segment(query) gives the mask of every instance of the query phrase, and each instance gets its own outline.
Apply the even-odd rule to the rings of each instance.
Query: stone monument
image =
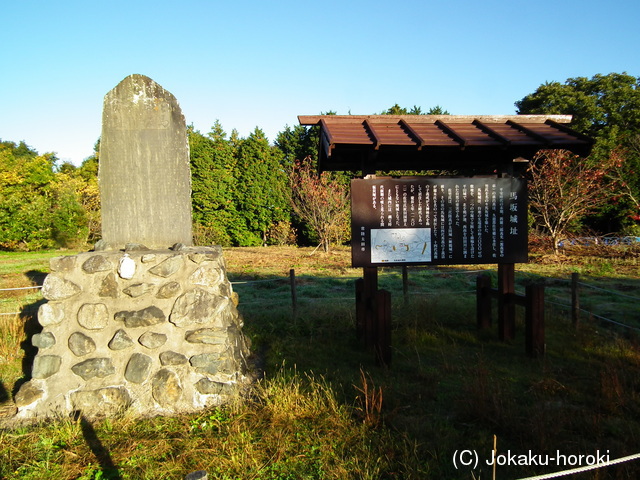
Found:
[[[135,241],[154,248],[167,248],[176,243],[191,245],[191,181],[189,165],[189,153],[185,120],[177,101],[174,96],[148,77],[141,75],[130,75],[104,97],[102,133],[100,147],[99,181],[101,194],[102,222],[102,240],[109,247],[122,248],[126,243]]]
[[[237,299],[228,280],[221,247],[191,247],[190,175],[185,122],[175,98],[146,76],[131,75],[105,96],[100,163],[100,179],[103,217],[103,237],[95,251],[52,259],[42,291],[47,302],[40,307],[37,317],[43,331],[33,336],[32,342],[38,349],[29,381],[22,386],[15,398],[19,418],[47,417],[78,412],[89,417],[114,415],[127,411],[137,415],[173,414],[194,411],[229,401],[247,381],[248,342],[242,333],[243,321],[237,309]]]

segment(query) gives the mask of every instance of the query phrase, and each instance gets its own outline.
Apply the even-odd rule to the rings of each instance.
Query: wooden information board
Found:
[[[471,178],[404,177],[393,178],[353,179],[351,183],[352,227],[352,266],[358,267],[429,264],[527,263],[527,202],[526,181],[519,178]]]

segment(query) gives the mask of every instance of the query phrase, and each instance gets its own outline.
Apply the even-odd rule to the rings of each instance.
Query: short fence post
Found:
[[[577,327],[579,323],[580,303],[579,300],[579,273],[572,273],[571,278],[571,313],[572,323],[574,327]]]
[[[476,278],[477,312],[477,323],[478,329],[490,328],[492,323],[491,316],[491,278],[487,275],[481,275]]]
[[[375,341],[376,360],[379,365],[390,366],[392,353],[391,347],[392,343],[391,336],[391,293],[383,289],[377,291],[376,295],[377,311],[377,335]]]
[[[545,335],[544,312],[544,285],[537,284],[526,286],[526,305],[525,322],[526,352],[529,357],[536,358],[544,355],[545,351]]]
[[[294,321],[297,320],[297,297],[296,286],[295,269],[291,268],[289,274],[290,272],[290,280],[292,300],[292,309]]]

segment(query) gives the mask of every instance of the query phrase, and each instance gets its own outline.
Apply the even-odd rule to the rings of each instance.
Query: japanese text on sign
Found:
[[[352,179],[352,254],[354,267],[385,264],[430,264],[517,263],[527,260],[527,225],[526,184],[524,180],[512,178],[452,178],[415,177],[401,178]]]

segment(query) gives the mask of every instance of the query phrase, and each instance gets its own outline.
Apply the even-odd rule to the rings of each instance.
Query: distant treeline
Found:
[[[348,241],[348,179],[359,172],[324,174],[320,178],[311,174],[317,152],[318,127],[288,126],[270,143],[258,127],[247,138],[241,138],[234,129],[229,136],[217,120],[209,132],[201,133],[192,127],[188,127],[191,161],[194,239],[197,244],[217,244],[225,246],[252,246],[270,244],[322,244],[326,250],[330,244]],[[563,83],[548,82],[515,103],[518,114],[572,114],[572,128],[595,138],[596,144],[590,157],[579,161],[594,167],[613,192],[586,214],[578,216],[565,227],[568,233],[587,229],[604,233],[616,232],[640,236],[640,78],[624,74],[613,74],[572,78]],[[0,140],[0,250],[33,250],[59,247],[83,248],[100,239],[100,203],[97,177],[99,165],[99,140],[93,154],[78,167],[68,163],[60,163],[53,153],[40,154],[26,144]],[[449,114],[438,106],[423,112],[420,107],[404,108],[396,104],[381,114]],[[546,234],[548,228],[533,211],[533,227]]]

